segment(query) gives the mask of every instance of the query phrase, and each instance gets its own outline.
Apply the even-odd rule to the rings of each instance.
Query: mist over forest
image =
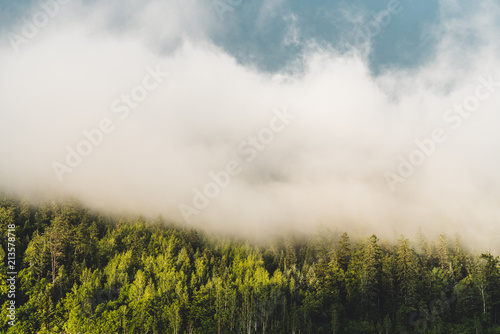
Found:
[[[4,326],[5,331],[24,333],[98,333],[111,318],[115,324],[108,332],[273,333],[414,333],[495,333],[498,328],[498,257],[500,253],[500,45],[499,32],[500,6],[495,0],[481,0],[472,4],[456,0],[301,1],[297,0],[185,0],[107,1],[57,0],[0,2],[0,178],[2,241],[6,267],[17,249],[17,261],[10,272],[19,273],[14,285],[5,285],[4,309],[16,300],[18,323]],[[418,328],[407,319],[441,295],[450,298],[436,315],[426,312],[425,328]],[[109,301],[90,302],[104,289],[116,292]],[[20,300],[8,297],[9,287],[18,285]],[[164,265],[174,276],[165,277],[157,271]],[[271,309],[257,312],[264,299]],[[125,261],[119,274],[108,272]],[[287,302],[270,301],[284,294]],[[403,267],[411,273],[401,278]],[[271,290],[257,291],[262,284]],[[70,313],[77,303],[81,310]]]
[[[422,231],[413,242],[403,235],[394,243],[380,240],[375,234],[362,238],[326,229],[308,237],[286,232],[275,235],[264,242],[250,242],[243,238],[228,238],[173,224],[160,219],[149,221],[139,217],[123,217],[119,219],[92,212],[77,201],[47,202],[40,206],[1,195],[0,201],[1,232],[5,234],[15,225],[16,244],[1,242],[0,255],[4,258],[15,247],[18,272],[13,276],[11,263],[0,262],[1,317],[8,320],[1,324],[2,332],[12,333],[399,333],[498,333],[500,329],[500,258],[488,252],[472,253],[464,247],[460,238],[441,235],[436,239],[428,239]],[[15,307],[10,303],[15,293]]]

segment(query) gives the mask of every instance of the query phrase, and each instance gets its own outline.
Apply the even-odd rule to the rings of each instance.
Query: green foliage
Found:
[[[500,333],[500,259],[490,254],[474,256],[463,249],[458,238],[452,246],[442,234],[436,244],[429,242],[420,234],[417,248],[404,236],[394,245],[383,243],[374,235],[365,239],[351,240],[347,232],[340,235],[328,232],[306,239],[291,235],[276,238],[264,245],[256,246],[236,240],[222,240],[205,235],[195,230],[186,230],[158,221],[154,223],[141,219],[116,221],[91,213],[76,202],[61,204],[51,203],[37,207],[0,196],[0,220],[2,232],[8,224],[16,223],[18,272],[17,297],[17,322],[14,328],[2,322],[0,331],[7,333],[332,333]],[[6,244],[3,240],[0,255],[4,260],[0,265],[1,316],[6,319]]]

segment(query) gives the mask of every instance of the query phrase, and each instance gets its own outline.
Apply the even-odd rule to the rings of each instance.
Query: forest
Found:
[[[291,233],[278,235],[261,242],[219,236],[167,222],[163,219],[149,220],[138,217],[113,217],[94,212],[75,200],[36,204],[1,194],[0,203],[0,220],[2,229],[0,275],[1,333],[284,333],[302,334],[331,333],[500,333],[500,259],[486,250],[478,254],[472,253],[462,245],[458,236],[441,235],[434,240],[425,239],[425,230],[412,240],[402,235],[394,244],[380,240],[375,234],[368,237],[351,236],[346,233],[326,230],[314,235],[304,236]],[[13,291],[8,279],[13,268],[8,268],[9,241],[15,242],[15,321],[10,320],[8,291]],[[9,231],[14,230],[15,239],[9,239]]]

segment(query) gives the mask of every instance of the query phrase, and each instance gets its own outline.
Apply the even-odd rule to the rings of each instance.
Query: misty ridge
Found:
[[[470,2],[455,0],[328,0],[150,0],[138,1],[30,0],[11,2],[0,0],[0,327],[0,333],[73,334],[81,333],[382,334],[500,334],[500,2],[493,0]]]
[[[91,211],[75,200],[48,202],[39,205],[0,194],[1,231],[9,237],[0,249],[0,257],[18,260],[17,268],[11,261],[0,263],[0,290],[5,292],[0,297],[4,322],[0,324],[1,331],[8,333],[281,333],[497,333],[500,308],[500,258],[489,253],[474,254],[465,249],[459,237],[451,239],[441,234],[436,240],[428,240],[420,230],[414,243],[402,235],[392,244],[375,236],[351,238],[348,233],[324,229],[313,235],[306,236],[283,232],[255,243],[242,236],[229,238],[170,223],[160,218],[148,221],[140,217],[115,218]]]
[[[191,1],[148,1],[141,5],[112,1],[107,4],[58,1],[59,6],[50,13],[36,4],[16,26],[1,29],[0,49],[0,189],[37,202],[55,198],[76,198],[92,209],[111,215],[158,217],[210,232],[259,239],[287,230],[311,235],[324,228],[396,241],[402,234],[413,239],[420,228],[431,237],[460,235],[469,248],[500,253],[499,113],[500,99],[499,44],[496,30],[499,7],[494,1],[482,1],[467,15],[456,15],[456,1],[440,1],[439,21],[426,32],[438,41],[424,63],[412,68],[389,66],[374,74],[370,66],[371,41],[348,51],[313,39],[301,41],[297,20],[287,15],[286,45],[305,44],[299,53],[278,70],[268,71],[238,58],[214,40],[231,31],[237,11],[247,9],[245,2],[220,14],[210,3]],[[260,10],[259,25],[273,19],[279,0]],[[344,13],[356,22],[373,22],[373,16],[357,18]],[[43,25],[37,15],[45,10],[50,21]],[[399,11],[394,10],[392,21],[398,20]],[[410,4],[401,1],[402,12]],[[31,23],[37,30],[25,28]]]

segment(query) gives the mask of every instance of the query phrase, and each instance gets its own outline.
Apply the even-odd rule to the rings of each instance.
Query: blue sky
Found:
[[[374,20],[373,16],[387,9],[389,1],[274,1],[279,4],[265,20],[259,20],[259,14],[265,2],[248,0],[244,1],[231,12],[226,12],[225,19],[228,27],[221,36],[216,36],[215,41],[233,54],[238,55],[242,61],[255,61],[260,67],[270,70],[274,70],[295,57],[309,43],[313,41],[321,45],[328,45],[335,48],[343,38],[353,44],[353,31],[363,28],[365,24]],[[422,63],[432,54],[435,41],[431,33],[434,26],[439,24],[438,2],[425,0],[423,1],[400,1],[401,13],[391,15],[389,26],[381,28],[381,32],[372,38],[372,51],[370,55],[370,64],[375,72],[386,66],[414,66]],[[293,23],[296,27],[298,36],[297,44],[283,45],[288,30]]]
[[[280,0],[263,1],[259,0],[217,0],[208,3],[215,14],[218,7],[222,16],[217,15],[219,29],[208,36],[216,43],[243,63],[254,65],[265,71],[277,71],[298,57],[305,47],[314,42],[322,46],[339,47],[339,43],[343,39],[353,44],[353,33],[374,20],[374,15],[386,10],[390,1],[381,0],[367,1],[353,1],[335,0],[327,1],[315,0],[306,2],[297,0],[284,1]],[[430,58],[435,50],[436,37],[433,33],[439,23],[439,2],[430,0],[417,1],[402,0],[397,2],[401,12],[391,15],[389,25],[385,27],[371,39],[371,51],[369,55],[370,66],[374,73],[379,73],[383,68],[398,66],[408,67],[417,66]],[[0,25],[7,30],[29,15],[32,7],[38,5],[38,1],[23,0],[14,2],[10,1],[1,1]],[[132,13],[125,8],[120,11],[108,22],[114,30],[127,25]],[[288,44],[283,42],[293,28],[297,39]],[[193,0],[176,0],[181,6]],[[165,50],[172,51],[172,45],[166,43]],[[100,2],[86,0],[87,4],[95,4]]]

